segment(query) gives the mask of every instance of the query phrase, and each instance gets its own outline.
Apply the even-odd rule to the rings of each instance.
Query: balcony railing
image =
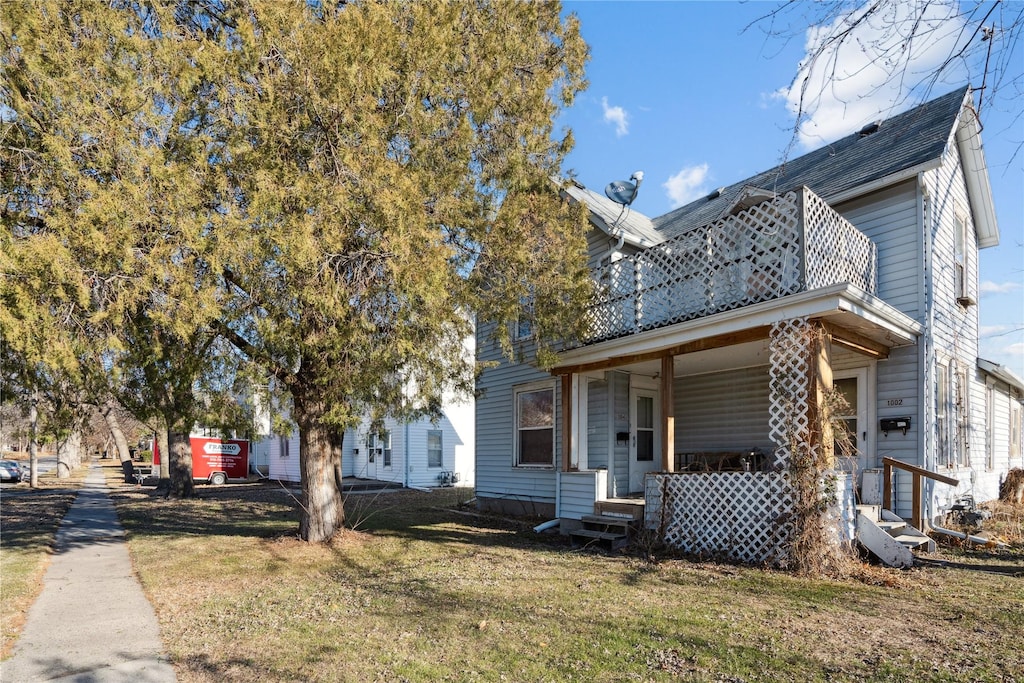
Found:
[[[614,262],[592,272],[599,290],[588,311],[591,334],[582,343],[589,344],[607,340],[840,283],[850,283],[873,295],[876,291],[877,257],[875,244],[807,188],[799,188]]]

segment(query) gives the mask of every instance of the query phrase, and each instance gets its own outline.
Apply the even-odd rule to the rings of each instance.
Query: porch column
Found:
[[[812,448],[818,448],[822,461],[834,466],[834,449],[835,443],[831,420],[826,405],[828,394],[833,390],[833,381],[831,344],[832,336],[816,320],[811,326],[811,342],[809,350],[810,367],[808,369],[810,389],[810,399],[808,407],[809,425],[820,427],[816,429],[812,428],[810,436]]]
[[[571,467],[575,430],[575,421],[573,412],[574,398],[572,388],[574,374],[562,374],[561,379],[561,407],[562,411],[561,450],[561,471],[570,471]]]
[[[674,454],[675,450],[674,441],[675,427],[674,408],[674,357],[670,355],[661,357],[660,386],[661,442],[662,447],[661,458],[663,472],[673,472],[675,461]]]

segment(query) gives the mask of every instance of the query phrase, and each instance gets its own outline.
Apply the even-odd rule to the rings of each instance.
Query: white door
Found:
[[[631,392],[630,409],[630,450],[629,473],[629,493],[644,492],[644,477],[646,473],[660,470],[659,400],[656,391],[633,388]]]
[[[837,371],[833,378],[833,386],[845,400],[848,406],[838,416],[846,426],[846,435],[836,435],[836,451],[837,463],[842,470],[861,472],[874,464],[869,462],[868,448],[869,440],[868,430],[870,427],[867,415],[867,368],[846,371]]]
[[[370,434],[367,440],[367,463],[363,477],[369,479],[376,479],[378,472],[380,454],[379,450],[379,437],[374,434]]]

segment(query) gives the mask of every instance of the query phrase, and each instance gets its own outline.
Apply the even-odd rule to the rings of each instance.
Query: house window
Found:
[[[970,295],[967,276],[967,261],[966,250],[968,231],[968,225],[966,217],[958,212],[955,218],[954,227],[954,292],[956,300],[960,305],[965,307],[973,304],[974,302]]]
[[[427,434],[427,466],[433,468],[439,468],[443,467],[442,430],[429,430]]]
[[[516,428],[516,466],[553,466],[554,450],[554,387],[548,386],[543,388],[529,387],[516,390],[514,396]]]
[[[986,384],[986,391],[986,470],[991,471],[995,469],[995,435],[996,431],[995,418],[995,387],[991,384]]]
[[[1010,419],[1009,436],[1010,440],[1009,445],[1009,455],[1013,458],[1020,457],[1021,452],[1022,414],[1021,405],[1014,401],[1011,396]]]
[[[956,441],[954,450],[955,464],[961,466],[969,464],[970,411],[969,400],[969,387],[967,373],[964,369],[957,369],[955,374],[956,386],[956,403],[954,407],[956,424]]]
[[[290,444],[288,436],[279,436],[278,440],[279,444],[279,457],[284,458],[290,457]]]
[[[380,464],[386,467],[392,467],[392,448],[391,431],[385,430],[379,433],[370,433],[368,440],[368,462]]]
[[[519,301],[521,305],[519,318],[511,325],[511,336],[513,341],[522,341],[529,340],[533,335],[533,326],[531,322],[533,314],[533,302],[532,291],[530,296],[524,297]]]
[[[941,364],[937,366],[936,377],[935,402],[936,444],[937,455],[936,462],[949,467],[953,465],[949,444],[949,400],[948,367]]]

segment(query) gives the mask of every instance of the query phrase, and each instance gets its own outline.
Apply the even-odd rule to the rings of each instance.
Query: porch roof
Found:
[[[643,332],[561,352],[558,364],[549,371],[553,374],[595,371],[655,360],[667,355],[675,356],[701,351],[741,346],[767,339],[771,325],[778,321],[804,317],[819,320],[827,325],[835,343],[871,356],[886,357],[890,349],[914,344],[923,331],[923,325],[876,297],[848,283],[841,283]]]

